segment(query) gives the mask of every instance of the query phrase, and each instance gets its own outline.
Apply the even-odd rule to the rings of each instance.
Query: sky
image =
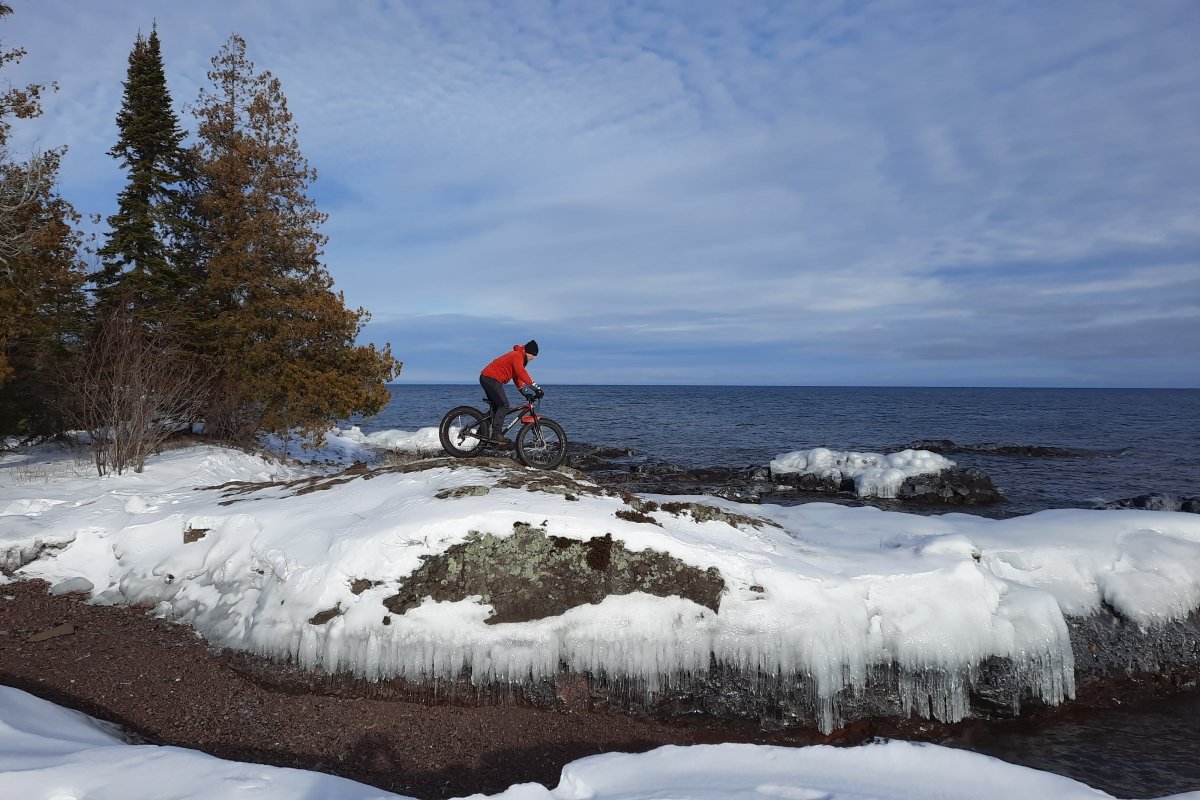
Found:
[[[157,23],[170,90],[185,129],[212,58],[233,32],[245,37],[250,60],[279,79],[299,128],[300,148],[319,176],[310,192],[328,219],[325,262],[348,304],[372,312],[363,340],[391,343],[408,382],[467,382],[510,345],[537,338],[542,353],[531,372],[540,383],[1149,387],[1200,387],[1200,47],[1200,5],[1191,0],[775,2],[643,2],[231,0],[9,0],[15,13],[0,22],[0,42],[29,52],[0,75],[13,84],[57,81],[42,118],[17,125],[15,145],[28,150],[67,146],[60,191],[81,213],[111,214],[125,179],[111,156],[128,55],[137,34]]]

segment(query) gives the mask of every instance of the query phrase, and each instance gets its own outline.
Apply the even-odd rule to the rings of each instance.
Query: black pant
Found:
[[[488,402],[492,409],[491,430],[491,437],[498,439],[503,435],[503,423],[509,409],[506,393],[503,384],[489,376],[481,375],[479,381],[485,392]]]

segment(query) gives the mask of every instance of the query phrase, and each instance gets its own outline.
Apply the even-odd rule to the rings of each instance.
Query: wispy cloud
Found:
[[[157,20],[173,95],[181,105],[194,99],[211,56],[233,30],[247,37],[251,59],[281,78],[307,155],[320,174],[315,195],[330,214],[328,264],[349,301],[376,313],[369,334],[391,340],[415,378],[467,380],[492,351],[537,334],[548,354],[538,365],[553,379],[615,381],[1200,385],[1200,368],[1183,352],[1200,340],[1200,95],[1200,8],[1190,2],[939,3],[445,2],[233,2],[16,0],[3,40],[31,52],[12,80],[56,80],[64,87],[29,133],[46,145],[69,144],[63,190],[83,211],[110,211],[121,177],[107,155],[129,47],[136,32]]]

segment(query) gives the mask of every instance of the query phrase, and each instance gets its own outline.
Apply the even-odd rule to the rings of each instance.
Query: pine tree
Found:
[[[38,195],[21,209],[17,219],[26,234],[26,245],[8,261],[9,279],[0,284],[0,306],[12,314],[0,335],[0,359],[9,370],[9,380],[0,379],[0,434],[45,437],[62,432],[61,405],[57,402],[62,368],[80,338],[87,315],[84,287],[86,272],[79,256],[81,244],[77,226],[79,214],[49,186],[43,186]]]
[[[95,278],[101,304],[108,304],[118,297],[144,317],[160,318],[172,312],[189,289],[187,276],[182,272],[175,253],[182,239],[181,187],[189,171],[182,143],[185,137],[174,111],[167,86],[156,26],[146,39],[139,33],[131,50],[122,104],[116,119],[120,137],[110,152],[128,173],[128,182],[118,199],[118,211],[107,219],[111,231],[99,253],[105,264]]]
[[[14,119],[27,119],[41,116],[40,95],[47,87],[38,83],[23,87],[8,86],[0,96],[0,179],[0,268],[5,271],[4,277],[10,277],[8,262],[27,247],[32,236],[28,226],[28,218],[24,211],[55,181],[58,162],[63,150],[56,150],[21,161],[14,158],[9,149],[9,136]],[[0,68],[20,61],[27,51],[18,48],[10,50],[0,50]],[[0,19],[14,13],[6,3],[0,2]],[[0,365],[0,381],[5,370]]]
[[[335,419],[379,411],[390,397],[383,384],[399,371],[389,347],[357,346],[356,341],[368,312],[348,309],[321,260],[326,239],[318,229],[326,218],[307,193],[316,176],[299,150],[297,131],[278,80],[268,72],[257,73],[246,56],[244,40],[235,34],[213,59],[212,87],[202,90],[196,107],[198,144],[195,153],[200,188],[192,203],[196,215],[194,251],[203,257],[203,288],[196,308],[203,317],[200,341],[219,378],[206,417],[209,431],[228,438],[243,438],[261,429],[285,435],[295,429],[313,437]]]
[[[84,308],[84,273],[78,258],[77,214],[55,191],[61,150],[53,150],[22,161],[12,157],[7,145],[13,119],[33,118],[41,114],[40,95],[45,86],[35,85],[19,88],[9,87],[0,97],[0,434],[47,434],[56,432],[52,401],[55,368],[78,333]],[[25,53],[22,49],[0,51],[0,67],[19,60]],[[12,13],[10,6],[0,2],[0,18]]]

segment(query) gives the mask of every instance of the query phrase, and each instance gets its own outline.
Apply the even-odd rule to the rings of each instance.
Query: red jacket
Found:
[[[481,374],[491,378],[503,384],[512,380],[519,389],[534,382],[525,369],[526,357],[523,345],[514,345],[513,350],[495,359],[483,369]]]

